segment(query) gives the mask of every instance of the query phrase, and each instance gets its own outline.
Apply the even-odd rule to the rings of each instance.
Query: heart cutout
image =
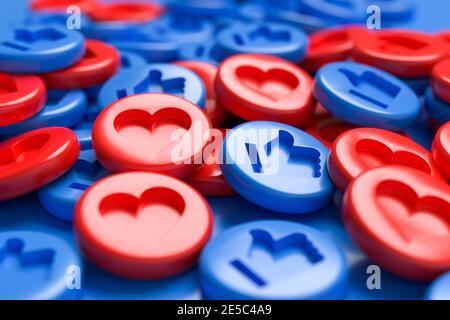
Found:
[[[411,152],[405,151],[398,151],[394,152],[386,145],[379,141],[368,139],[363,139],[358,141],[355,147],[359,156],[367,166],[367,168],[373,168],[388,164],[398,164],[417,169],[431,175],[431,169],[429,164],[421,157]]]
[[[47,134],[40,134],[33,136],[17,141],[12,145],[7,148],[0,150],[0,166],[4,166],[13,163],[23,163],[35,158],[39,154],[41,150],[49,140],[50,136]]]
[[[182,135],[191,128],[192,122],[191,117],[185,111],[175,108],[165,108],[159,110],[152,115],[146,111],[137,109],[127,110],[117,115],[114,121],[114,126],[119,135],[146,149],[155,153],[159,153],[173,144],[179,141]],[[175,136],[172,135],[175,130],[181,132]],[[178,129],[185,129],[183,132]]]
[[[18,91],[17,85],[13,77],[10,75],[2,73],[0,73],[0,95],[2,94],[13,93]]]
[[[139,198],[129,194],[121,193],[113,194],[104,198],[101,202],[99,207],[102,217],[108,219],[108,223],[119,229],[123,230],[141,238],[146,241],[161,241],[166,237],[181,218],[186,208],[186,203],[182,196],[174,190],[163,187],[157,187],[146,190]]]
[[[421,198],[416,193],[413,188],[402,182],[390,180],[380,183],[377,189],[377,201],[387,218],[392,221],[401,219],[399,223],[391,223],[405,242],[410,242],[412,239],[417,238],[417,230],[421,230],[421,234],[430,234],[438,236],[448,236],[450,233],[450,219],[448,215],[450,211],[450,203],[436,197],[429,196]]]
[[[259,94],[276,102],[282,100],[288,96],[298,87],[300,83],[297,77],[288,71],[282,69],[274,68],[267,71],[262,71],[261,69],[251,66],[242,66],[236,69],[236,75],[241,83]]]

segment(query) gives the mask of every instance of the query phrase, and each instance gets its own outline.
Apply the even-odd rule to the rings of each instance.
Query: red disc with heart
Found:
[[[120,66],[120,56],[117,50],[113,47],[103,42],[89,39],[86,42],[86,51],[82,60],[76,64],[68,68],[49,73],[43,74],[42,77],[49,88],[69,90],[89,88],[103,83],[116,73]]]
[[[211,124],[206,114],[194,104],[177,96],[165,94],[148,93],[130,96],[115,102],[101,112],[94,124],[92,131],[93,145],[98,159],[105,169],[112,172],[137,171],[160,172],[181,178],[185,178],[191,175],[201,166],[203,150],[210,140],[211,130]]]
[[[389,72],[397,76],[405,78],[424,77],[430,76],[433,66],[439,61],[448,55],[448,44],[441,38],[414,31],[400,30],[365,31],[362,29],[352,31],[352,35],[355,44],[353,52],[353,59],[358,62],[374,66]]]
[[[366,171],[352,182],[344,196],[342,210],[345,227],[355,241],[372,260],[383,268],[403,278],[421,281],[429,281],[446,271],[450,270],[450,186],[445,182],[420,171],[396,165],[390,165]]]
[[[148,22],[157,18],[163,13],[163,8],[161,5],[154,3],[120,3],[98,4],[95,11],[90,12],[90,17],[93,21],[100,22],[114,22],[137,23],[143,23]]]
[[[314,114],[313,119],[307,123],[309,124],[305,126],[304,131],[305,131],[317,139],[328,148],[330,149],[337,138],[343,133],[354,128],[355,127],[335,117],[327,112],[323,112],[325,113]]]
[[[4,73],[0,73],[0,126],[5,126],[20,122],[31,117],[40,111],[46,102],[47,94],[46,88],[44,83],[39,77],[32,75],[12,75]]]
[[[432,78],[431,83],[433,91],[439,98],[449,103],[450,103],[450,58],[444,60],[440,62],[435,65],[432,71]]]
[[[441,126],[434,139],[432,146],[432,153],[435,160],[439,167],[450,181],[450,122],[448,122]]]
[[[445,41],[448,45],[449,55],[450,53],[450,31],[446,31],[442,32],[438,34],[437,35],[437,36]]]
[[[390,164],[395,164],[420,170],[440,180],[445,180],[442,173],[435,162],[430,152],[408,138],[390,131],[373,128],[357,128],[348,131],[339,136],[332,146],[327,163],[330,176],[335,185],[342,191],[346,189],[349,183],[362,173],[370,169]]]
[[[60,127],[48,127],[27,132],[18,136],[4,141],[0,143],[0,200],[5,200],[20,196],[37,189],[55,180],[64,173],[71,168],[78,158],[80,151],[80,147],[76,136],[71,130]]]
[[[159,279],[175,275],[184,271],[196,263],[198,255],[211,236],[213,221],[211,209],[205,199],[190,186],[179,180],[165,175],[142,172],[129,172],[109,176],[97,182],[86,191],[78,202],[75,210],[74,225],[79,244],[86,256],[102,269],[119,276],[135,279]]]
[[[231,196],[237,194],[226,181],[220,168],[220,151],[222,147],[222,144],[226,134],[226,129],[213,129],[210,142],[203,151],[204,157],[203,155],[204,164],[200,169],[191,176],[186,179],[187,184],[188,183],[205,196]]]
[[[39,11],[39,10],[48,11],[58,11],[65,12],[69,6],[75,5],[80,8],[82,12],[91,12],[96,8],[97,4],[97,0],[31,0],[31,9]]]
[[[216,94],[220,103],[230,111],[241,118],[249,121],[260,120],[275,121],[293,125],[297,125],[308,120],[312,115],[314,107],[314,99],[312,93],[312,79],[307,73],[297,66],[283,59],[273,56],[253,54],[238,54],[227,59],[220,65],[216,81]]]
[[[177,61],[173,63],[191,70],[199,76],[202,80],[205,86],[207,98],[206,103],[205,110],[210,119],[212,123],[213,127],[218,127],[228,118],[228,113],[226,109],[217,102],[215,91],[214,84],[217,72],[217,68],[215,66],[208,63],[197,61]]]
[[[328,63],[347,60],[351,55],[353,47],[353,42],[349,30],[353,27],[337,27],[333,28],[329,28],[317,31],[309,35],[309,42],[306,57],[300,64],[304,69],[311,73],[315,72],[322,66]]]

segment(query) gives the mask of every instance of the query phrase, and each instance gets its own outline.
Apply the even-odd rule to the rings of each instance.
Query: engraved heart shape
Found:
[[[12,145],[6,148],[0,149],[0,166],[4,166],[13,163],[17,163],[24,162],[35,157],[49,140],[50,136],[44,133],[33,136],[28,137],[25,139],[18,141]]]

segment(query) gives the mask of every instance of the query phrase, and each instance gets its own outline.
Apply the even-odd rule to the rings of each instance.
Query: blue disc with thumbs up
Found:
[[[426,293],[426,297],[424,297],[428,300],[450,300],[450,272],[447,272],[436,279],[432,282],[428,289]]]
[[[413,125],[420,113],[420,104],[418,96],[403,82],[387,72],[365,65],[352,62],[337,62],[326,65],[320,69],[316,75],[313,91],[316,98],[329,112],[347,122],[361,127],[373,127],[395,131],[403,130]]]
[[[83,265],[80,256],[64,241],[59,238],[43,232],[17,231],[0,232],[0,299],[23,300],[76,299],[80,297]]]
[[[253,300],[266,299],[283,299],[287,300],[302,299],[340,299],[345,295],[348,278],[348,266],[342,251],[327,235],[308,226],[292,222],[273,220],[261,220],[238,225],[225,230],[208,243],[201,255],[199,264],[201,289],[205,298],[212,299],[249,299]]]
[[[14,136],[25,132],[44,127],[58,126],[71,128],[81,121],[86,111],[87,105],[86,97],[83,91],[79,90],[68,91],[60,90],[49,90],[47,93],[47,103],[41,111],[32,117],[21,122],[12,125],[0,127],[0,134],[7,136]]]
[[[305,55],[308,44],[308,38],[306,34],[297,27],[281,23],[265,23],[252,23],[246,24],[238,23],[225,28],[219,32],[216,39],[217,45],[217,50],[222,55],[221,59],[240,53],[251,53],[275,55],[295,63],[300,62]]]
[[[201,79],[193,72],[183,67],[171,64],[149,64],[144,68],[133,72],[119,73],[107,81],[100,90],[98,101],[99,106],[104,109],[116,100],[135,94],[146,93],[163,93],[176,95],[189,101],[204,109],[206,97],[206,89]]]
[[[80,154],[73,168],[66,173],[61,177],[55,181],[39,190],[38,193],[41,204],[49,213],[61,219],[68,221],[72,221],[74,212],[75,205],[86,189],[88,189],[93,183],[109,174],[100,164],[97,160],[92,144],[91,129],[79,129],[74,131],[80,144]]]
[[[274,211],[293,214],[300,214],[315,211],[325,206],[331,199],[335,190],[327,171],[327,163],[328,149],[316,139],[300,129],[287,125],[275,122],[263,121],[256,121],[242,124],[236,127],[227,134],[223,144],[221,158],[222,162],[221,169],[224,176],[233,189],[253,203]]]
[[[85,43],[83,35],[75,30],[69,30],[63,27],[52,24],[50,25],[35,25],[29,26],[25,25],[12,28],[2,28],[0,31],[0,71],[15,73],[43,73],[63,69],[79,61],[83,56],[85,52]]]

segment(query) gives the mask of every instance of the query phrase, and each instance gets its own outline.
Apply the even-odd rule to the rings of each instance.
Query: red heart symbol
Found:
[[[260,94],[276,102],[285,98],[291,94],[300,84],[296,76],[285,70],[277,68],[271,69],[267,71],[262,71],[261,69],[251,66],[242,66],[236,69],[236,74],[241,83]]]
[[[134,235],[135,237],[145,239],[146,242],[151,243],[163,240],[170,232],[181,218],[186,206],[185,202],[181,195],[175,191],[164,187],[158,187],[146,190],[139,198],[129,194],[123,193],[116,193],[106,197],[100,202],[100,213],[108,222],[108,224]]]
[[[123,137],[157,154],[171,145],[178,141],[183,134],[178,135],[175,137],[171,135],[176,130],[183,129],[188,131],[192,123],[191,117],[183,110],[175,108],[165,108],[159,110],[153,114],[148,113],[147,111],[136,109],[127,110],[117,115],[114,121],[115,130]]]
[[[0,94],[13,93],[18,91],[16,83],[13,77],[7,74],[1,73],[0,74]]]
[[[446,236],[450,235],[450,223],[448,214],[450,211],[450,204],[444,200],[431,196],[423,197],[419,197],[413,188],[402,182],[398,181],[383,181],[377,188],[377,201],[384,213],[387,219],[390,220],[391,224],[405,242],[410,242],[417,236],[417,232],[424,234],[428,234]]]
[[[30,136],[25,139],[20,140],[6,149],[0,150],[0,166],[7,165],[13,163],[23,163],[30,159],[33,159],[40,151],[49,140],[50,136],[44,133],[33,136]]]
[[[362,139],[356,143],[356,150],[360,158],[366,163],[369,168],[379,167],[385,164],[396,164],[403,165],[420,170],[429,174],[431,173],[431,169],[428,163],[421,157],[411,152],[405,151],[398,151],[394,152],[386,145],[382,142],[370,139]]]

